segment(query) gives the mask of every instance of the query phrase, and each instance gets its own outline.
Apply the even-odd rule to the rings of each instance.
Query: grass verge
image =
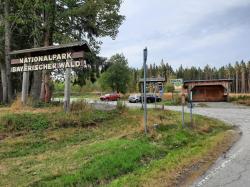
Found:
[[[250,96],[246,94],[247,95],[242,94],[244,95],[233,95],[229,97],[230,101],[236,103],[236,104],[240,104],[248,106],[250,106]]]
[[[157,110],[149,110],[149,132],[146,137],[143,132],[143,111],[137,109],[131,110],[124,108],[114,111],[100,111],[85,107],[81,107],[75,104],[74,110],[69,114],[65,114],[58,109],[50,109],[39,111],[26,109],[23,111],[10,112],[8,108],[0,108],[0,186],[156,186],[165,186],[168,184],[177,184],[178,177],[175,173],[180,173],[185,168],[196,161],[199,161],[225,139],[230,132],[232,127],[228,126],[222,122],[197,115],[194,116],[194,125],[191,127],[186,120],[187,128],[181,128],[181,115],[176,112]],[[82,109],[78,112],[76,108]],[[188,114],[186,118],[188,121]]]

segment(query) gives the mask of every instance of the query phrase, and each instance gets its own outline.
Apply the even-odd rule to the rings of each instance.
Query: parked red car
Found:
[[[120,95],[116,93],[112,93],[114,94],[106,94],[100,97],[100,100],[103,101],[116,101],[120,99]]]

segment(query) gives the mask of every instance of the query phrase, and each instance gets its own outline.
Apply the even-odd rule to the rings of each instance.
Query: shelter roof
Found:
[[[157,82],[165,82],[166,81],[165,78],[160,77],[158,78],[146,78],[146,81],[147,83],[152,82],[152,83]],[[140,83],[144,82],[144,79],[142,78],[140,79],[139,80]]]
[[[86,52],[90,52],[90,49],[88,45],[85,41],[80,41],[82,42],[67,43],[69,44],[56,45],[52,46],[42,47],[27,49],[13,51],[8,54],[12,55],[16,55],[21,56],[28,55],[32,56],[37,54],[41,55],[42,54],[62,53],[69,51],[80,51],[82,50]]]

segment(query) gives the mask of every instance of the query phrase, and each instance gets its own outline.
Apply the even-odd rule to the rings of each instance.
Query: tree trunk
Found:
[[[5,105],[6,104],[8,100],[7,91],[7,86],[6,73],[6,69],[5,64],[1,63],[0,62],[1,71],[1,75],[2,91],[2,101]]]
[[[241,92],[244,93],[245,93],[245,86],[246,88],[245,81],[245,72],[243,68],[242,70],[241,83]]]
[[[238,83],[239,75],[238,74],[238,70],[236,70],[236,78],[235,82],[236,82],[235,88],[235,92],[238,93],[238,87],[239,89]]]
[[[41,87],[42,81],[42,72],[40,71],[35,71],[37,72],[33,72],[33,79],[31,85],[31,95],[32,99],[36,101],[39,100],[40,96]],[[39,43],[38,40],[39,36],[36,36],[38,35],[37,33],[39,32],[36,32],[36,34],[34,37],[34,47],[39,47]],[[36,25],[35,27],[35,31],[37,29]]]
[[[11,81],[10,64],[10,58],[9,54],[10,50],[11,32],[9,18],[9,0],[5,0],[4,14],[5,16],[5,59],[6,73],[7,91],[7,95],[8,101],[9,103],[12,99],[12,88]]]
[[[55,10],[55,0],[47,0],[46,2],[48,6],[47,7],[44,12],[44,25],[45,29],[44,36],[44,46],[49,46],[53,44],[53,34],[54,28]],[[51,87],[49,85],[50,77],[50,73],[47,71],[43,71],[42,76],[42,82],[41,87],[40,98],[42,101],[49,102],[51,101],[52,93]]]

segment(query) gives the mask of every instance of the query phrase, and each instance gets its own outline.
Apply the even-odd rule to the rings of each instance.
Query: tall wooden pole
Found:
[[[71,85],[70,87],[71,79],[70,81],[71,73],[71,68],[66,68],[65,77],[65,81],[64,96],[64,110],[65,112],[69,112],[70,110],[70,99]]]
[[[5,56],[6,74],[7,88],[7,92],[8,102],[11,102],[12,98],[12,90],[11,81],[10,64],[10,54],[9,56],[10,50],[11,32],[9,17],[10,16],[9,12],[10,8],[10,2],[9,0],[5,0],[4,12],[5,20],[5,52]],[[6,99],[5,97],[4,100]],[[5,87],[4,89],[6,89]]]
[[[23,104],[26,104],[27,101],[28,91],[29,75],[29,72],[23,72],[22,88],[22,91],[21,100]]]
[[[0,63],[1,75],[2,91],[2,98],[1,98],[4,104],[5,103],[6,105],[8,97],[7,92],[7,80],[6,71],[6,67],[4,63]]]
[[[193,106],[193,100],[192,102],[193,98],[192,100],[193,94],[192,96],[192,91],[190,91],[190,122],[192,127],[193,123],[193,116],[192,112]]]
[[[184,113],[185,99],[185,95],[183,89],[182,90],[182,97],[181,95],[182,99],[181,97],[182,105],[182,127],[186,126],[185,125],[185,118]]]

